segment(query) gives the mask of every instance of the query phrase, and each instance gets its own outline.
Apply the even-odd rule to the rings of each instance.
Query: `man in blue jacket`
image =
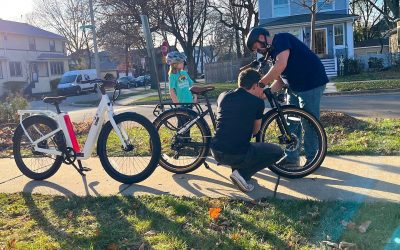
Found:
[[[294,36],[288,33],[278,33],[272,39],[265,28],[255,27],[249,33],[246,40],[246,45],[249,50],[257,52],[272,59],[273,65],[269,70],[267,74],[263,76],[260,82],[267,85],[271,84],[271,88],[272,92],[276,92],[282,89],[285,84],[288,86],[288,103],[301,108],[312,114],[318,119],[320,118],[320,101],[326,86],[329,81],[322,63],[318,56],[314,53],[302,42]],[[318,146],[316,135],[308,124],[302,124],[304,132],[304,148],[307,161],[312,161]],[[285,156],[278,164],[285,167],[294,168],[299,167],[299,158],[300,150],[292,152],[286,151]],[[302,137],[299,133],[298,137]]]

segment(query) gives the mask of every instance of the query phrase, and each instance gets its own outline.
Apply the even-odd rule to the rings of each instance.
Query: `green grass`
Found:
[[[221,93],[225,91],[237,88],[237,84],[235,83],[214,83],[212,84],[197,84],[195,85],[204,86],[213,86],[216,88],[212,91],[207,93],[207,96],[211,99],[216,99],[219,95]],[[157,96],[149,96],[151,97],[146,97],[138,100],[132,103],[133,104],[139,102],[150,102],[159,101],[159,97]],[[169,94],[163,99],[167,100],[171,100]],[[202,98],[200,95],[199,98]]]
[[[400,155],[400,119],[365,119],[356,121],[357,124],[350,127],[345,124],[337,124],[325,125],[328,141],[328,155]],[[128,131],[131,136],[137,139],[135,154],[141,156],[149,156],[149,142],[148,135],[143,129]],[[163,128],[159,131],[163,152],[171,156],[173,152],[170,147],[170,144],[172,136],[169,129]],[[108,143],[110,155],[116,155],[123,152],[120,149],[116,135],[113,132]],[[201,133],[197,127],[191,130],[191,135],[194,142],[201,142]],[[9,147],[4,147],[0,153],[0,158],[8,158],[12,153],[12,146],[10,143]],[[82,134],[77,136],[79,144],[83,147],[87,134]],[[197,155],[198,151],[191,153]],[[119,153],[112,153],[113,150]]]
[[[334,82],[342,82],[363,81],[377,80],[388,79],[400,79],[400,66],[398,66],[385,71],[380,71],[372,72],[374,71],[368,72],[363,72],[359,74],[346,76],[340,76],[333,79],[331,80]]]
[[[361,249],[382,249],[392,236],[400,222],[400,204],[382,203],[363,204],[351,202],[320,202],[297,200],[281,200],[269,199],[256,202],[250,202],[222,199],[214,200],[206,198],[179,198],[172,196],[159,196],[127,197],[121,196],[99,197],[64,197],[27,194],[0,194],[0,247],[8,245],[17,249],[137,249],[144,243],[146,249],[322,249],[321,241],[326,239],[328,234],[335,242],[342,240],[355,243]],[[344,228],[340,222],[344,220],[354,222],[358,225],[367,220],[373,221],[366,234],[362,234],[354,230]],[[210,207],[218,207],[223,210],[217,221],[213,221],[208,213]]]
[[[374,90],[383,89],[400,89],[400,79],[395,79],[397,80],[374,80],[355,82],[341,82],[335,83],[336,87],[339,92],[350,91]]]
[[[367,119],[362,121],[356,128],[350,129],[344,126],[329,126],[325,128],[328,138],[328,154],[339,155],[400,155],[400,119]]]

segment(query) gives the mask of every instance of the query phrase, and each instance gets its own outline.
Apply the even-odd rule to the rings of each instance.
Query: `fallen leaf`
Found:
[[[145,243],[142,243],[139,248],[138,250],[144,250],[145,248]]]
[[[9,239],[8,245],[8,249],[11,250],[15,250],[15,245],[16,239],[11,239],[10,241]]]
[[[69,211],[67,215],[68,220],[69,219],[71,219],[75,216],[73,216],[73,212],[71,211]]]
[[[108,245],[106,249],[109,250],[117,250],[118,249],[118,245],[114,243],[109,245]]]
[[[369,221],[366,221],[359,226],[359,228],[358,228],[360,233],[365,233],[368,229],[369,225],[370,227],[371,221],[367,220]]]
[[[326,246],[330,246],[329,247],[338,249],[339,247],[339,245],[337,243],[329,241],[322,241],[322,244],[323,242]]]
[[[339,249],[343,249],[354,248],[356,247],[356,244],[342,241],[342,242],[339,243]]]
[[[222,209],[218,207],[219,208],[209,208],[209,214],[210,218],[214,219],[212,220],[217,220],[219,217],[222,210]]]
[[[98,229],[96,229],[95,234],[98,238],[99,237],[101,233],[102,232]]]
[[[146,236],[152,236],[156,234],[156,231],[155,230],[151,230],[147,232],[143,235]]]
[[[240,234],[236,233],[235,233],[231,235],[231,239],[235,241],[239,239],[240,238]]]
[[[349,222],[347,226],[348,229],[353,230],[356,228],[356,224],[353,222]]]

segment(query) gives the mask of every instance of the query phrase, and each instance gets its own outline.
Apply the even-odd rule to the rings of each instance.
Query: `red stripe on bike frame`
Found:
[[[76,135],[73,128],[73,125],[70,119],[69,115],[65,115],[64,118],[65,123],[68,131],[69,137],[71,141],[73,148],[76,153],[79,153],[80,151],[80,147],[77,140]]]

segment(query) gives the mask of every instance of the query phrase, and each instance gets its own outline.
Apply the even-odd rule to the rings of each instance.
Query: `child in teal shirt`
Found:
[[[189,89],[193,85],[193,81],[190,77],[187,72],[183,70],[184,64],[186,57],[183,53],[179,53],[178,51],[174,51],[167,54],[167,62],[170,66],[169,77],[169,90],[171,98],[174,103],[197,103],[197,96],[192,94]]]

